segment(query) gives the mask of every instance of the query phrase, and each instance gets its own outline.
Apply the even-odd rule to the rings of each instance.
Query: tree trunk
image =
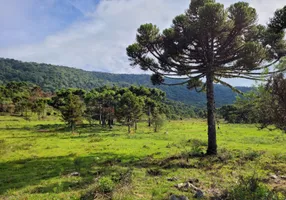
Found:
[[[109,115],[108,124],[109,128],[112,129],[113,123],[113,121]]]
[[[102,127],[106,127],[106,121],[105,116],[102,116],[102,120],[101,118],[102,122],[101,123]]]
[[[72,133],[74,133],[75,127],[75,123],[73,122],[71,122],[71,129]]]
[[[151,108],[149,104],[148,111],[148,126],[151,127]]]
[[[102,117],[101,106],[100,104],[99,111],[99,123],[101,126],[102,122]]]
[[[88,118],[89,126],[92,127],[92,118],[90,117]]]
[[[216,155],[217,153],[216,133],[215,114],[215,109],[214,90],[214,86],[213,82],[214,80],[214,76],[212,73],[208,73],[206,77],[207,96],[207,105],[208,131],[208,145],[207,154],[210,155]]]
[[[131,119],[129,118],[127,119],[128,127],[128,134],[132,133],[131,132],[131,125],[132,127]]]
[[[137,130],[138,127],[137,126],[137,121],[135,119],[134,128],[136,132]]]

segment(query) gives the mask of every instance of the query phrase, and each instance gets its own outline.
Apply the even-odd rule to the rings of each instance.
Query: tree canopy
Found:
[[[127,55],[129,56],[132,66],[139,65],[142,70],[151,70],[154,74],[150,80],[155,84],[167,84],[171,85],[186,84],[189,89],[196,88],[206,89],[207,95],[208,131],[208,154],[217,154],[215,118],[214,82],[228,86],[235,90],[231,85],[222,80],[222,78],[242,78],[254,80],[263,80],[275,72],[266,71],[268,68],[279,61],[285,54],[285,42],[283,39],[284,33],[275,33],[267,27],[257,23],[257,14],[255,9],[251,7],[245,2],[240,2],[232,4],[229,8],[225,9],[223,4],[217,3],[213,0],[192,0],[188,9],[185,13],[174,18],[173,22],[170,28],[166,29],[161,32],[157,26],[150,23],[141,25],[138,29],[135,43],[127,47]],[[165,81],[167,77],[172,77],[180,81],[171,84]],[[207,80],[203,84],[203,78]]]
[[[286,133],[286,79],[283,74],[283,72],[272,77],[264,87],[264,91],[259,94],[258,99],[258,108],[259,118],[261,125],[262,128],[266,128],[275,125],[275,127],[282,130]]]
[[[286,7],[285,5],[282,9],[278,9],[274,14],[274,16],[270,21],[269,25],[270,29],[271,29],[275,32],[282,32],[285,28],[286,30]]]
[[[168,99],[175,101],[179,101],[190,105],[199,107],[204,106],[206,101],[204,95],[193,91],[189,92],[187,88],[183,86],[170,87],[165,85],[153,86],[150,80],[150,75],[136,74],[117,74],[85,71],[83,70],[60,66],[45,64],[46,63],[22,62],[17,60],[0,58],[0,83],[6,84],[12,81],[16,81],[29,82],[37,85],[41,87],[44,92],[54,92],[61,89],[68,88],[79,88],[89,90],[107,85],[108,86],[128,87],[132,85],[149,87],[150,88],[157,88],[165,92]],[[216,84],[215,89],[216,97],[215,95],[216,105],[220,106],[233,103],[237,94],[233,92],[229,88]],[[236,87],[240,90],[244,92],[251,90],[251,87]],[[172,81],[176,80],[169,80]]]

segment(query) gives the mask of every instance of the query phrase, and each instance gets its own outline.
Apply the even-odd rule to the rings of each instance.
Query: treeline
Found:
[[[13,115],[17,114],[24,117],[28,119],[30,112],[36,113],[39,119],[46,114],[45,113],[48,101],[52,95],[51,93],[43,92],[40,87],[33,84],[28,83],[24,82],[11,82],[4,85],[0,85],[0,113],[7,113]]]
[[[152,86],[149,75],[121,74],[117,74],[97,72],[91,72],[78,69],[42,63],[28,62],[22,62],[17,60],[0,58],[0,84],[5,84],[12,81],[21,82],[29,82],[37,85],[41,87],[43,91],[47,91],[54,92],[63,88],[79,88],[89,90],[107,85],[111,86],[116,85],[120,87],[129,87],[132,85],[143,86],[151,88],[157,88],[165,92],[168,99],[175,101],[179,101],[189,105],[194,105],[198,107],[202,107],[205,106],[206,100],[204,93],[198,93],[195,91],[188,90],[185,85],[172,87],[166,86]],[[236,94],[230,89],[221,85],[215,85],[216,101],[216,105],[219,107],[226,104],[231,104],[235,99]],[[239,87],[237,88],[243,92],[249,91],[252,88],[244,87]],[[170,83],[175,80],[169,80]]]
[[[60,113],[62,118],[73,132],[77,124],[81,124],[84,120],[88,121],[90,125],[99,124],[112,128],[115,120],[127,126],[130,133],[132,126],[136,130],[139,121],[145,120],[149,127],[152,124],[156,132],[165,119],[175,119],[196,117],[195,110],[191,107],[178,102],[174,102],[166,99],[166,94],[161,90],[154,88],[139,87],[133,86],[128,87],[106,86],[93,89],[89,91],[81,89],[61,89],[54,93],[45,92],[38,86],[24,82],[11,82],[0,86],[0,112],[23,116],[28,120],[31,114],[36,113],[39,119],[43,118],[54,113],[53,110]]]
[[[227,121],[231,123],[255,123],[260,124],[260,128],[265,128],[274,129],[273,124],[277,128],[282,130],[286,132],[286,79],[283,73],[281,73],[273,76],[272,78],[268,80],[267,84],[259,86],[254,90],[239,97],[237,99],[233,105],[228,105],[222,106],[219,110],[219,115],[223,117]]]

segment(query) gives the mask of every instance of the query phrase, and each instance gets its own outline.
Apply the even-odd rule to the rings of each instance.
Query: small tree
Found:
[[[81,123],[83,118],[84,110],[85,105],[84,104],[80,97],[76,95],[69,93],[65,100],[66,103],[65,106],[61,107],[60,109],[62,116],[63,119],[68,125],[71,129],[72,132],[74,132],[76,124]]]
[[[131,127],[135,125],[136,127],[136,124],[142,115],[143,112],[142,112],[144,104],[144,100],[142,98],[135,96],[132,92],[128,91],[125,93],[124,93],[118,103],[117,110],[116,114],[117,114],[118,119],[119,119],[123,120],[128,127],[128,133],[132,132],[131,131]]]
[[[281,57],[285,55],[285,44],[281,33],[278,38],[278,36],[261,25],[257,24],[257,15],[255,9],[249,6],[249,4],[244,2],[239,2],[232,5],[226,10],[223,5],[212,0],[192,0],[189,8],[185,13],[174,18],[171,28],[165,30],[161,33],[157,26],[150,24],[141,25],[136,36],[136,42],[127,48],[127,54],[129,57],[132,65],[140,65],[142,70],[151,70],[154,74],[151,78],[153,84],[167,84],[172,85],[187,84],[189,89],[201,87],[206,90],[207,103],[208,139],[208,145],[207,154],[217,154],[215,114],[214,87],[214,83],[219,83],[227,86],[235,90],[232,86],[222,80],[222,78],[242,78],[254,80],[263,80],[267,74],[262,77],[261,70],[266,69],[274,63],[278,62]],[[183,81],[172,83],[168,83],[168,77],[173,77]],[[202,78],[206,78],[206,83],[202,83]]]
[[[286,80],[281,72],[280,74],[273,76],[268,82],[265,87],[258,96],[259,101],[258,102],[258,107],[259,119],[263,129],[264,128],[274,125],[279,129],[283,130],[286,134]]]
[[[257,101],[257,95],[259,92],[259,88],[244,94],[243,96],[238,96],[235,101],[233,105],[227,105],[223,106],[219,109],[219,113],[224,119],[230,123],[258,123],[258,119],[257,106],[256,107]]]
[[[152,116],[152,123],[154,128],[154,132],[158,132],[164,125],[165,121],[165,116],[159,112],[158,108],[154,109]]]
[[[93,90],[86,94],[86,95],[84,100],[86,105],[85,116],[85,117],[88,121],[91,127],[91,124],[92,126],[94,120],[99,120],[99,112],[100,106],[98,102],[98,98],[99,94],[97,91],[93,91]],[[100,122],[101,124],[101,119]]]
[[[268,82],[265,87],[262,91],[260,95],[259,109],[260,115],[260,119],[262,127],[267,127],[273,123],[277,128],[282,130],[286,133],[286,80],[283,73],[275,74]],[[278,9],[274,14],[274,17],[270,21],[269,26],[269,31],[274,39],[278,41],[285,36],[284,31],[286,28],[286,5],[282,9]],[[286,61],[285,59],[276,67],[281,71],[285,71],[286,65]]]
[[[52,97],[49,103],[51,106],[60,111],[63,119],[71,129],[73,133],[76,125],[77,124],[81,122],[84,115],[85,105],[83,101],[81,100],[83,99],[85,95],[85,91],[80,89],[65,89],[58,91],[56,94],[56,96]]]
[[[31,108],[32,112],[35,112],[38,116],[39,121],[42,115],[43,117],[45,112],[47,100],[42,98],[41,99],[37,99],[32,102],[32,104]]]
[[[31,102],[29,100],[28,96],[15,96],[17,97],[13,98],[13,102],[15,106],[15,111],[21,113],[21,116],[24,116],[27,120],[28,118],[28,111],[30,110],[31,106]]]

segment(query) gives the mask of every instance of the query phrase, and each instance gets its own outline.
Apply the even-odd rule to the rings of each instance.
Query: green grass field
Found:
[[[26,121],[20,117],[0,116],[0,199],[87,199],[122,199],[131,200],[168,199],[171,194],[184,195],[192,199],[194,195],[191,191],[180,191],[173,185],[185,182],[191,179],[198,179],[197,185],[204,193],[206,199],[227,190],[231,190],[237,183],[240,177],[251,176],[255,173],[264,185],[285,195],[286,191],[286,180],[276,180],[271,178],[270,173],[279,176],[286,175],[286,135],[278,131],[258,130],[255,125],[247,125],[221,124],[218,134],[219,155],[214,157],[201,156],[201,151],[205,151],[207,143],[206,122],[202,120],[170,121],[156,134],[145,123],[141,123],[137,132],[129,135],[125,126],[116,126],[111,130],[102,128],[98,126],[90,127],[88,125],[79,127],[73,134],[64,128],[64,124],[59,120],[51,117],[43,121]],[[79,172],[81,176],[71,176],[71,172]],[[175,181],[166,180],[173,177],[178,177]]]

